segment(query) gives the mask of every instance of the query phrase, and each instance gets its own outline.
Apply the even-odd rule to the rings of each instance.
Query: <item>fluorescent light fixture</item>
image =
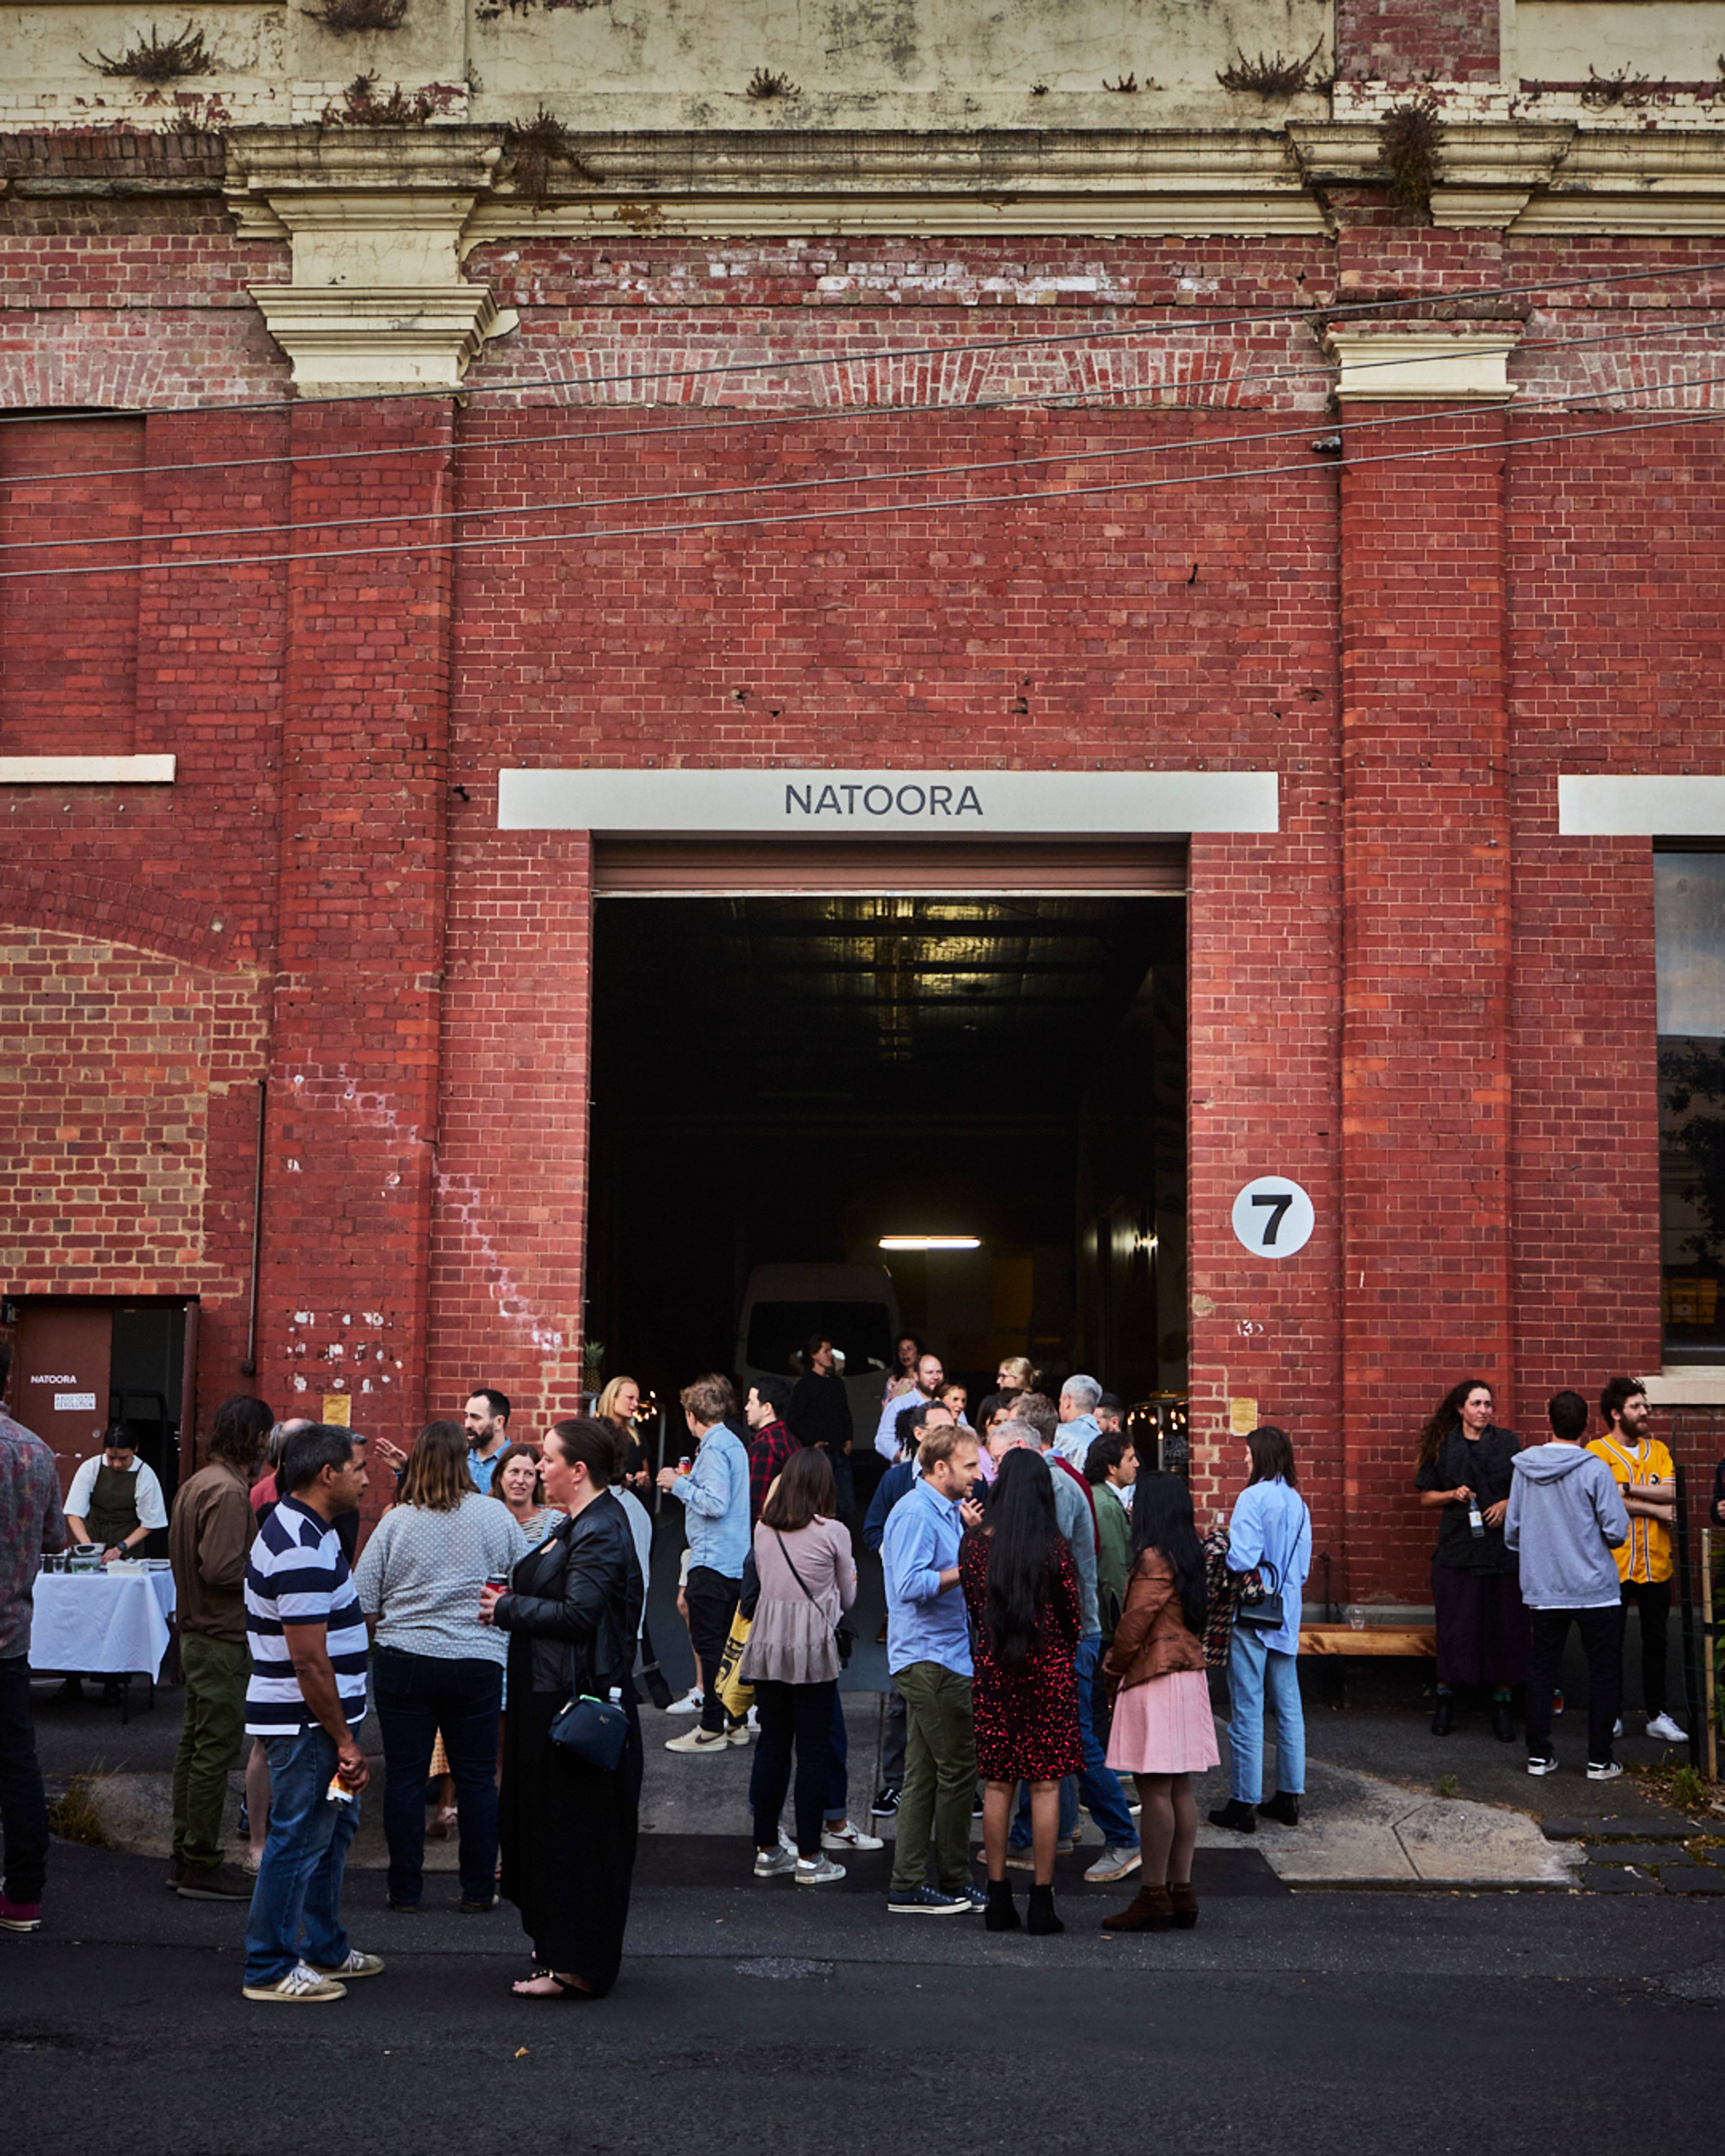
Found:
[[[980,1247],[980,1239],[973,1236],[930,1235],[883,1235],[877,1246],[886,1251],[918,1251],[973,1250]]]

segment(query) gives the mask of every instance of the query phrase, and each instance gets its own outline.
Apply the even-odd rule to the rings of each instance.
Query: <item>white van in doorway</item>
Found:
[[[760,1376],[773,1374],[794,1378],[802,1373],[806,1343],[817,1332],[830,1340],[839,1358],[860,1453],[866,1450],[879,1417],[887,1371],[892,1362],[899,1322],[898,1304],[891,1275],[885,1266],[812,1263],[757,1265],[750,1274],[739,1316],[735,1366],[744,1387]]]

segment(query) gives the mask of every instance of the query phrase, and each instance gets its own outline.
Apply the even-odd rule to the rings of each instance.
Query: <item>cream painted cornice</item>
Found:
[[[999,130],[937,133],[722,132],[597,134],[573,138],[583,163],[598,177],[584,185],[553,172],[554,199],[536,208],[506,190],[495,191],[475,209],[465,245],[534,234],[583,234],[628,228],[692,234],[872,233],[961,236],[975,234],[1322,234],[1322,212],[1305,186],[1282,130],[1178,131]]]
[[[501,150],[490,130],[428,127],[421,129],[244,128],[229,135],[227,191],[244,237],[285,239],[292,244],[292,282],[250,287],[271,334],[293,362],[295,386],[311,398],[416,388],[456,388],[487,338],[514,329],[515,313],[499,310],[490,288],[462,275],[461,232],[498,164]]]

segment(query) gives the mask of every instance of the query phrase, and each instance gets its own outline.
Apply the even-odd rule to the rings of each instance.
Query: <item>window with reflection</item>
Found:
[[[1665,1362],[1725,1365],[1725,851],[1661,851],[1656,855],[1661,1262]]]

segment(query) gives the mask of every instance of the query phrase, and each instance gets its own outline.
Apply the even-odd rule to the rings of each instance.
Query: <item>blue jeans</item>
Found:
[[[1235,1625],[1229,1666],[1231,1708],[1230,1723],[1230,1790],[1233,1799],[1253,1805],[1261,1799],[1264,1718],[1266,1697],[1276,1719],[1278,1789],[1296,1795],[1304,1793],[1306,1751],[1304,1723],[1295,1656],[1268,1648],[1250,1626]]]
[[[304,1958],[317,1968],[335,1969],[347,1959],[350,1945],[338,1912],[346,1859],[358,1821],[360,1799],[345,1804],[329,1800],[326,1793],[336,1766],[336,1744],[321,1725],[312,1725],[294,1736],[265,1738],[271,1775],[270,1830],[247,1920],[244,1982],[252,1986],[275,1983]]]
[[[382,1815],[389,1856],[387,1890],[392,1902],[418,1905],[423,1892],[426,1786],[436,1735],[441,1729],[455,1788],[458,1810],[459,1890],[463,1901],[494,1901],[498,1845],[496,1768],[503,1673],[501,1665],[486,1658],[439,1658],[378,1646],[373,1659],[374,1691],[387,1768]]]

